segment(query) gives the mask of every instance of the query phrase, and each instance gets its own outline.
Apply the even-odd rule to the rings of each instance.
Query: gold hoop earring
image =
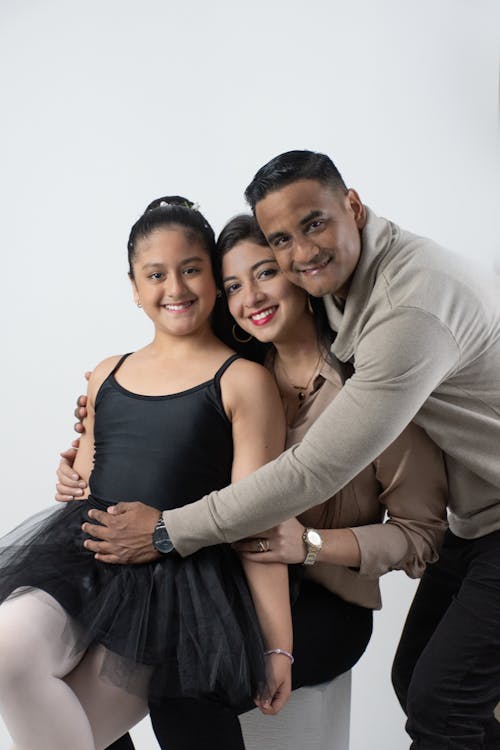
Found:
[[[310,296],[308,294],[307,301],[307,308],[310,314],[313,315],[314,315],[314,310],[312,305]]]
[[[237,342],[242,343],[247,343],[254,338],[251,334],[248,334],[248,337],[244,339],[245,338],[238,337],[236,334],[236,325],[238,324],[234,323],[232,327],[232,333],[233,337]]]

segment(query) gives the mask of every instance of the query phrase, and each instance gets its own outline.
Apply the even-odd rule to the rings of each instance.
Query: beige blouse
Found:
[[[319,562],[307,570],[306,575],[348,601],[376,609],[382,607],[378,577],[391,570],[403,570],[412,578],[421,577],[427,564],[436,560],[446,526],[447,485],[442,453],[419,426],[411,423],[400,436],[375,460],[329,500],[302,513],[298,518],[304,525],[318,529],[350,528],[356,536],[361,554],[360,570]],[[300,442],[311,425],[342,389],[341,368],[346,366],[339,364],[339,372],[331,365],[325,362],[315,380],[313,392],[306,398],[288,430],[287,447]]]

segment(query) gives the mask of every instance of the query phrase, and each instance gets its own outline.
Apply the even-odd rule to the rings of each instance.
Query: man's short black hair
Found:
[[[245,191],[245,197],[253,212],[257,203],[273,191],[301,179],[312,179],[345,193],[347,188],[339,171],[331,159],[326,154],[304,150],[294,150],[278,155],[258,170],[252,181]]]

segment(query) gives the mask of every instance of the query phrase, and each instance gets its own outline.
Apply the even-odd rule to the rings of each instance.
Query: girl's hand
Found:
[[[280,562],[290,564],[303,562],[307,551],[302,538],[305,528],[296,518],[292,518],[265,532],[253,538],[244,539],[235,543],[231,546],[244,558],[262,563]]]
[[[55,500],[62,502],[67,502],[78,499],[82,496],[87,485],[73,469],[73,465],[79,445],[79,438],[73,441],[71,448],[60,453],[62,458],[57,469],[57,473],[58,481],[56,485],[56,491]]]
[[[270,654],[266,656],[266,685],[261,695],[255,697],[255,703],[262,713],[268,715],[275,715],[281,710],[288,700],[291,692],[291,662],[287,657],[281,654]]]

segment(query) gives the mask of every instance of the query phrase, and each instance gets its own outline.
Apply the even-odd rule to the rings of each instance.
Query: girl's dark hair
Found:
[[[230,331],[229,321],[230,317],[222,294],[221,267],[217,260],[215,236],[213,229],[194,203],[182,196],[165,196],[153,200],[146,208],[144,212],[132,227],[127,244],[130,279],[133,279],[133,264],[137,251],[137,242],[147,237],[157,229],[172,226],[181,226],[187,235],[195,241],[199,241],[209,255],[212,271],[218,291],[216,303],[211,316],[211,326],[215,334],[231,348],[233,343],[228,331]]]
[[[142,215],[134,224],[131,229],[127,245],[130,278],[133,278],[133,265],[136,255],[138,241],[147,237],[157,229],[174,225],[182,226],[187,234],[202,244],[210,257],[215,278],[217,283],[217,265],[215,261],[215,235],[213,229],[202,214],[192,202],[181,196],[165,196],[154,200],[147,206]]]
[[[254,216],[250,214],[240,214],[231,219],[223,228],[217,240],[216,253],[218,270],[216,278],[222,279],[222,265],[223,257],[240,242],[249,241],[268,248],[268,243]],[[232,328],[234,320],[230,314],[226,298],[224,294],[221,306],[224,309],[224,318],[221,317],[221,322],[227,329],[217,331],[217,335],[224,340],[227,344],[247,358],[262,363],[270,351],[274,349],[273,345],[260,342],[254,338],[245,343],[235,340]],[[335,335],[330,326],[322,300],[308,295],[309,302],[312,308],[317,337],[326,359],[330,358],[329,351]],[[236,326],[236,333],[241,338],[245,338],[247,334]]]

